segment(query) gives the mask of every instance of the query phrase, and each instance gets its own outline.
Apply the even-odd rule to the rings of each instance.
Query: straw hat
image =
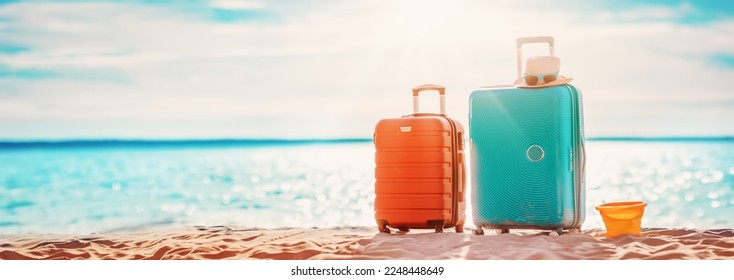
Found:
[[[539,76],[538,83],[534,85],[527,85],[523,76],[515,81],[514,85],[521,88],[539,88],[567,84],[574,78],[563,76],[559,74],[560,66],[560,59],[555,56],[535,56],[527,59],[525,70],[525,76]],[[556,74],[557,76],[555,80],[547,83],[546,84],[540,76],[546,75],[551,75]]]

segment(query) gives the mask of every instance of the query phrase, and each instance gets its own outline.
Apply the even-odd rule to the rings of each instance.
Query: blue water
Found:
[[[199,225],[228,225],[265,228],[286,227],[373,226],[373,159],[374,148],[370,142],[347,141],[320,143],[211,143],[206,144],[124,143],[57,145],[0,145],[0,234],[33,233],[74,233],[78,234]],[[734,141],[588,141],[587,146],[587,217],[584,228],[603,227],[601,219],[593,207],[604,202],[618,200],[644,200],[648,202],[642,226],[649,227],[734,228]]]

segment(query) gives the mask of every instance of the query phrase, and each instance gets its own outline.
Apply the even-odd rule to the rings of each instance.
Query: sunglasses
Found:
[[[558,74],[557,72],[552,74],[536,75],[530,75],[526,74],[522,77],[527,85],[533,86],[538,84],[540,80],[544,81],[544,83],[549,83],[555,81],[557,78]]]

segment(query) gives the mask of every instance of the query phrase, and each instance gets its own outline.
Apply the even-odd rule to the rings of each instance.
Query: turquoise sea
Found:
[[[64,233],[81,234],[200,225],[228,225],[265,228],[298,227],[373,226],[374,149],[370,141],[201,141],[137,142],[133,141],[0,144],[0,234],[41,233]],[[604,227],[594,206],[605,202],[619,200],[643,200],[648,202],[642,227],[709,228],[734,228],[734,141],[713,139],[690,141],[587,141],[587,216],[584,228]]]

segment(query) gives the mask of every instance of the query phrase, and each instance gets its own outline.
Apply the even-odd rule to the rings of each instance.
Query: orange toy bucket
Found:
[[[615,202],[607,203],[597,206],[596,208],[600,213],[607,229],[607,237],[612,237],[624,234],[639,235],[640,232],[641,220],[644,213],[644,209],[647,203],[640,201],[630,201],[628,202]]]

